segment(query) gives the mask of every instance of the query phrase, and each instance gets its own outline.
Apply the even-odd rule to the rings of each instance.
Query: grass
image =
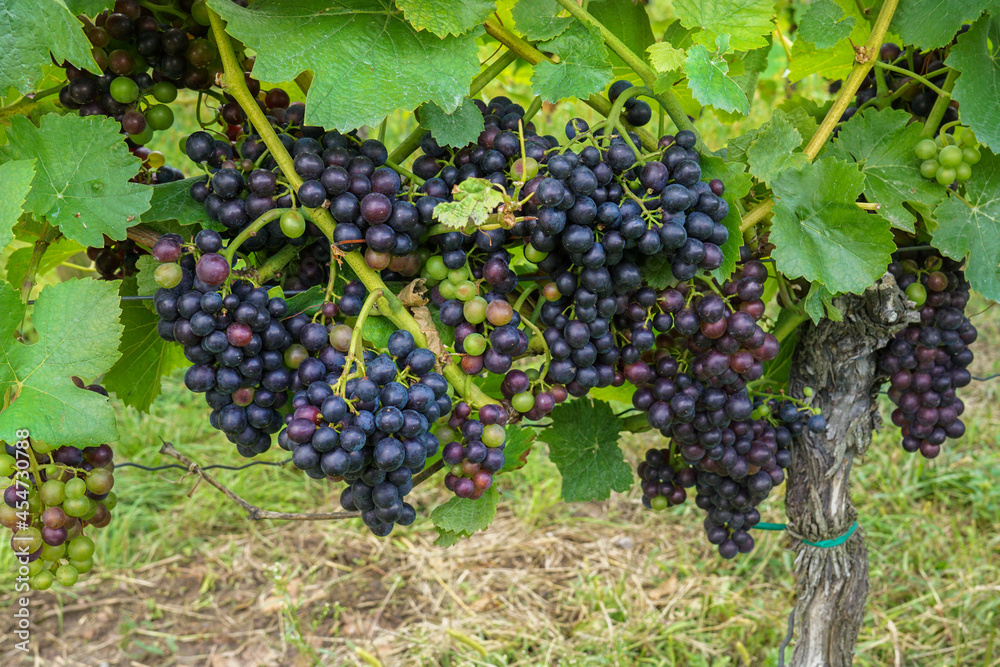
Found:
[[[47,665],[185,665],[199,663],[253,665],[668,665],[703,666],[774,665],[794,600],[793,555],[781,533],[759,533],[756,551],[733,562],[722,562],[703,538],[699,513],[691,504],[656,516],[641,509],[635,489],[604,502],[567,505],[559,501],[560,477],[540,446],[521,473],[502,478],[503,504],[492,528],[446,551],[432,545],[436,533],[426,520],[380,541],[355,522],[256,524],[215,490],[176,469],[152,473],[126,467],[117,471],[120,506],[98,542],[98,569],[74,588],[34,594],[34,641]],[[976,381],[966,392],[968,434],[931,462],[902,452],[892,426],[877,434],[868,455],[855,466],[853,489],[871,558],[871,595],[857,650],[857,666],[1000,666],[1000,539],[994,530],[1000,521],[1000,413],[994,408],[1000,384]],[[199,463],[242,463],[232,446],[208,426],[205,407],[172,377],[148,416],[120,407],[119,459],[154,465],[170,462],[157,454],[162,436]],[[216,475],[244,498],[271,509],[318,511],[336,507],[338,489],[283,468],[259,466],[240,471],[215,470]],[[991,311],[976,319],[982,331],[974,370],[979,376],[997,371],[1000,359],[991,352],[1000,338],[1000,319]],[[427,484],[414,494],[422,515],[448,496],[439,484]],[[622,444],[631,462],[653,441],[648,436],[626,436]],[[762,508],[766,520],[781,521],[783,508],[780,491]],[[11,590],[11,560],[4,556],[2,585]],[[22,658],[7,645],[4,665]],[[284,453],[277,449],[260,458],[278,462]],[[0,628],[10,630],[10,615],[1,613]]]

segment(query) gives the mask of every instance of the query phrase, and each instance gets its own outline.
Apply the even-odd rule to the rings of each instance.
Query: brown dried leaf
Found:
[[[433,351],[438,360],[438,366],[451,362],[451,356],[447,349],[442,342],[430,311],[425,305],[410,308],[413,316],[427,340],[427,348]]]
[[[425,305],[429,300],[423,296],[427,291],[422,278],[417,278],[412,281],[399,293],[398,297],[403,306],[410,308],[414,308]]]

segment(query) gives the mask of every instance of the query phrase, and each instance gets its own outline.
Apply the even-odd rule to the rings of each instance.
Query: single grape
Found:
[[[915,303],[918,308],[923,306],[927,298],[927,292],[925,287],[917,281],[908,286],[905,291],[907,298]]]
[[[963,150],[957,146],[951,145],[942,148],[938,155],[938,160],[941,165],[946,168],[953,168],[958,166],[962,162],[963,156]]]
[[[936,159],[928,159],[920,164],[920,171],[922,176],[928,179],[933,179],[940,167],[940,165]]]
[[[109,90],[112,98],[116,101],[122,104],[129,104],[135,101],[139,95],[139,89],[137,84],[131,79],[126,76],[119,76],[112,81]]]
[[[154,280],[159,286],[167,289],[171,289],[179,284],[183,276],[183,271],[179,265],[175,263],[168,263],[159,265],[154,271]]]
[[[938,148],[933,139],[924,139],[917,143],[914,150],[917,157],[922,160],[928,160],[935,157],[938,152]]]
[[[282,214],[280,218],[280,227],[283,234],[292,239],[301,237],[305,231],[306,225],[305,219],[300,212],[294,209],[289,209]]]
[[[941,186],[948,186],[956,180],[956,170],[952,168],[948,168],[942,165],[935,174],[935,179]]]

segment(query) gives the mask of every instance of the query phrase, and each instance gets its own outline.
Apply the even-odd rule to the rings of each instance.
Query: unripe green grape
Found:
[[[0,476],[4,477],[8,477],[14,472],[16,463],[14,457],[4,452],[0,454]]]
[[[482,334],[476,333],[470,333],[463,341],[463,346],[466,353],[475,356],[479,356],[485,352],[487,345],[487,340]]]
[[[478,295],[478,289],[474,283],[468,280],[464,280],[456,286],[456,297],[462,301],[467,301]]]
[[[535,381],[539,380],[541,375],[538,369],[534,368],[529,368],[524,371],[527,376],[531,382],[535,382]]]
[[[341,352],[347,352],[350,347],[350,342],[353,334],[353,330],[349,325],[343,324],[339,324],[331,328],[329,335],[330,344],[335,349]]]
[[[968,147],[963,149],[962,154],[962,161],[971,166],[977,164],[981,159],[981,153],[976,147]]]
[[[528,261],[536,264],[546,257],[549,253],[538,250],[529,244],[524,248],[524,256]]]
[[[300,212],[294,209],[289,209],[282,214],[280,218],[280,227],[283,234],[289,238],[300,238],[305,231],[306,227],[306,221]]]
[[[959,182],[964,182],[970,179],[972,175],[972,168],[968,163],[962,162],[955,168],[956,178]]]
[[[43,483],[39,490],[40,498],[45,505],[50,506],[56,506],[61,504],[65,498],[65,484],[57,479],[50,479]]]
[[[72,560],[86,560],[92,558],[95,550],[95,542],[90,538],[82,535],[69,542],[67,553]]]
[[[472,324],[480,324],[486,319],[488,306],[486,300],[480,296],[475,296],[464,303],[463,310],[463,314],[466,321]]]
[[[498,447],[504,444],[506,440],[506,433],[504,427],[498,424],[491,424],[484,427],[483,434],[481,438],[482,442],[488,447]]]
[[[920,169],[921,175],[928,179],[933,179],[937,171],[940,167],[940,165],[936,159],[929,159],[920,164]]]
[[[953,168],[962,162],[963,150],[957,146],[950,145],[941,149],[938,156],[938,160],[941,165],[946,168]]]
[[[208,8],[204,0],[198,0],[192,4],[190,12],[193,19],[199,24],[203,26],[208,26],[210,23]]]
[[[28,498],[28,509],[31,514],[37,514],[43,512],[43,504],[36,491],[32,490],[32,492]]]
[[[166,104],[175,101],[177,96],[177,89],[175,85],[167,81],[163,81],[154,85],[152,89],[152,95],[158,102]]]
[[[63,586],[71,586],[76,583],[79,577],[79,573],[77,569],[71,565],[66,564],[59,567],[55,575],[56,580]]]
[[[77,560],[71,558],[69,561],[69,565],[73,566],[77,570],[79,574],[84,574],[90,571],[93,567],[93,559],[91,558]]]
[[[301,364],[309,355],[308,351],[300,344],[296,343],[291,345],[284,353],[284,363],[289,369],[296,370]]]
[[[137,134],[133,134],[129,135],[129,139],[134,143],[138,145],[144,145],[150,141],[153,138],[154,128],[147,123],[145,129],[141,132]]]
[[[946,133],[940,133],[935,140],[938,146],[942,148],[955,143],[955,139],[950,135]]]
[[[959,140],[963,146],[974,147],[979,143],[974,132],[971,128],[963,128],[960,133]]]
[[[56,448],[42,441],[32,440],[32,447],[36,453],[47,453]]]
[[[91,502],[89,498],[68,497],[63,503],[62,508],[67,515],[72,517],[81,518],[85,516],[91,509]]]
[[[47,544],[43,545],[41,550],[40,559],[49,562],[53,562],[63,557],[66,552],[66,542],[57,546],[51,546]]]
[[[160,151],[151,151],[149,155],[147,156],[146,161],[150,168],[157,169],[165,165],[165,157]]]
[[[935,175],[935,179],[941,186],[947,186],[954,182],[956,177],[955,169],[942,166],[940,166]]]
[[[125,76],[119,76],[114,79],[110,85],[109,91],[113,99],[122,104],[129,104],[135,101],[139,95],[139,89],[137,84],[131,79]]]
[[[938,153],[938,148],[933,139],[924,139],[917,143],[914,150],[917,157],[922,160],[927,160],[933,158]]]
[[[449,271],[445,265],[441,256],[434,255],[428,258],[424,266],[425,269],[429,277],[439,281],[443,280],[448,276]]]
[[[446,299],[453,299],[457,298],[457,293],[456,284],[449,280],[445,280],[438,285],[439,293]]]
[[[87,489],[87,485],[84,479],[78,478],[74,478],[67,481],[64,486],[66,498],[81,498],[85,496]]]
[[[927,296],[926,288],[921,284],[916,282],[908,286],[905,291],[907,298],[915,303],[918,308],[923,306],[926,300]]]
[[[102,502],[107,510],[112,511],[117,505],[118,499],[116,493],[112,491],[108,495]]]
[[[905,273],[909,273],[914,274],[920,272],[920,266],[916,261],[911,259],[901,261],[901,267]]]
[[[667,508],[669,504],[667,498],[663,496],[657,496],[650,499],[650,505],[652,509],[657,511],[661,511]]]
[[[534,395],[527,391],[514,395],[511,400],[511,403],[515,410],[522,413],[525,413],[531,410],[534,406]]]
[[[40,558],[28,563],[28,575],[31,576],[35,575],[44,570],[46,566],[46,561]]]
[[[148,126],[155,130],[162,131],[170,128],[174,122],[174,115],[172,110],[164,104],[152,105],[145,113]]]
[[[457,284],[465,280],[469,277],[469,274],[465,267],[450,270],[448,274],[448,280],[456,284]]]
[[[40,548],[44,544],[40,529],[35,527],[30,527],[19,530],[15,533],[13,544],[20,548],[24,548],[28,553],[32,553]]]
[[[515,180],[525,182],[535,177],[538,173],[538,164],[536,160],[530,157],[525,157],[515,161],[511,169],[511,174]]]
[[[803,388],[803,395],[807,398],[809,398],[813,396],[815,392],[813,388],[809,386],[807,386]]]
[[[45,590],[50,589],[54,581],[54,576],[49,570],[44,570],[28,578],[29,580],[29,585],[32,590]]]
[[[87,489],[93,494],[102,495],[109,492],[114,484],[113,472],[104,468],[95,468],[88,476],[86,480]]]

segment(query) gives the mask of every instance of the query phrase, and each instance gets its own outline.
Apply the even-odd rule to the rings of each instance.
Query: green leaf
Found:
[[[376,126],[390,113],[399,108],[410,110],[427,101],[434,101],[449,113],[467,96],[470,82],[480,69],[476,43],[477,29],[462,36],[440,38],[429,32],[416,32],[391,3],[381,3],[370,0],[342,0],[334,5],[324,0],[258,0],[245,9],[230,0],[209,0],[209,5],[228,22],[227,31],[256,53],[254,76],[265,81],[290,81],[306,69],[315,72],[306,103],[306,123],[346,132],[363,125]]]
[[[458,108],[451,114],[447,114],[437,105],[433,103],[428,103],[420,107],[418,114],[421,127],[429,131],[440,145],[458,148],[476,142],[484,127],[484,117],[472,100],[466,98]]]
[[[204,204],[199,203],[192,198],[190,192],[193,183],[204,180],[203,176],[152,186],[144,186],[151,190],[150,207],[140,217],[141,223],[163,233],[176,232],[176,228],[158,225],[157,223],[175,221],[181,226],[197,225],[199,228],[224,229],[220,224],[214,221],[207,215]],[[197,228],[189,233],[197,233]]]
[[[753,382],[751,386],[753,390],[777,392],[787,387],[791,367],[791,363],[798,337],[798,331],[794,329],[781,343],[778,354],[773,360],[763,363],[763,374],[761,378]],[[794,316],[793,312],[783,309],[779,314],[775,327],[779,326],[788,318]]]
[[[580,23],[574,23],[555,39],[538,46],[542,50],[556,54],[561,61],[557,63],[544,61],[535,66],[531,82],[534,92],[546,101],[555,103],[565,98],[587,98],[590,94],[604,89],[613,74],[607,51],[599,34]]]
[[[934,217],[939,221],[939,227],[933,233],[933,245],[948,257],[959,261],[967,257],[968,261],[965,273],[972,287],[994,302],[1000,299],[1000,157],[984,151],[982,161],[974,167],[972,178],[966,182],[966,203],[956,197],[950,197],[937,207]]]
[[[803,277],[810,281],[820,282],[833,292],[861,293],[884,273],[895,248],[888,221],[881,216],[863,211],[854,204],[863,187],[864,179],[856,165],[832,158],[824,158],[799,170],[789,170],[782,173],[771,183],[776,201],[769,240],[776,246],[772,254],[778,270],[792,278]]]
[[[688,28],[701,28],[702,32],[694,33],[693,40],[699,44],[713,44],[718,36],[725,34],[731,35],[731,47],[738,51],[753,49],[766,45],[765,36],[773,30],[774,0],[742,0],[738,3],[734,3],[730,0],[674,0],[672,3],[673,11],[682,25]]]
[[[505,462],[500,473],[510,472],[522,468],[527,462],[527,458],[536,439],[537,435],[532,428],[513,427],[506,430],[507,438],[504,450]]]
[[[99,73],[99,69],[91,53],[92,46],[83,30],[81,24],[62,0],[0,0],[0,32],[4,37],[3,48],[0,52],[0,93],[6,93],[8,88],[13,87],[23,94],[34,91],[35,85],[44,76],[44,69],[54,61],[59,62],[65,60],[82,69]]]
[[[825,49],[820,49],[805,40],[797,40],[792,44],[789,79],[794,82],[802,79],[813,74],[821,74],[826,79],[846,78],[853,66],[854,60],[854,51],[849,42],[838,42],[835,46]]]
[[[116,240],[125,240],[127,227],[134,223],[149,207],[151,188],[127,181],[139,172],[141,160],[131,155],[123,142],[119,124],[111,118],[48,114],[42,118],[40,128],[36,128],[28,119],[19,116],[11,119],[11,126],[7,133],[8,145],[0,147],[0,154],[11,160],[36,159],[44,168],[36,172],[25,206],[36,218],[45,217],[67,237],[88,246],[102,247],[104,235]]]
[[[729,231],[729,238],[721,248],[723,255],[723,263],[712,274],[717,280],[725,281],[735,269],[740,254],[739,249],[744,242],[740,226],[742,220],[739,203],[749,192],[752,185],[752,178],[745,170],[742,164],[723,160],[714,156],[703,156],[701,162],[703,182],[717,178],[722,180],[725,186],[723,197],[729,205],[729,213],[722,221]]]
[[[790,121],[781,114],[775,114],[770,121],[761,128],[755,139],[746,152],[750,172],[761,181],[769,183],[780,173],[787,169],[799,169],[809,160],[804,154],[793,152],[802,144],[802,138]]]
[[[486,179],[474,178],[469,178],[459,184],[454,195],[454,201],[440,203],[433,211],[434,218],[442,224],[455,229],[477,228],[485,224],[496,208],[502,204],[504,200],[503,194],[499,191]]]
[[[771,49],[770,45],[743,54],[739,54],[744,70],[743,74],[729,76],[740,88],[751,103],[755,93],[760,74],[766,70],[768,65],[768,55]]]
[[[34,176],[34,160],[17,160],[0,164],[0,181],[3,185],[3,190],[0,194],[0,251],[4,248],[13,240],[14,236],[12,229],[22,214],[24,203]]]
[[[84,251],[85,247],[71,240],[65,238],[61,238],[48,247],[39,264],[36,275],[41,278],[75,255]],[[34,246],[20,248],[10,254],[6,265],[7,279],[15,288],[19,288],[27,272]]]
[[[441,531],[448,533],[455,533],[461,536],[466,537],[489,527],[495,517],[499,498],[499,492],[495,486],[491,486],[479,499],[475,500],[464,498],[454,497],[433,510],[430,517],[434,525]]]
[[[937,0],[907,0],[899,3],[890,24],[890,31],[899,35],[903,43],[916,45],[922,50],[937,48],[947,45],[964,23],[972,21],[979,17],[981,13],[992,5],[995,10],[996,5],[989,0],[948,0],[944,2]]]
[[[428,30],[442,38],[448,35],[460,35],[485,21],[496,9],[496,0],[396,0],[397,7],[402,10],[407,21],[419,30]]]
[[[29,429],[31,437],[53,446],[72,445],[78,447],[95,446],[117,439],[114,413],[105,396],[75,386],[70,378],[74,375],[89,379],[107,371],[119,356],[118,347],[122,329],[119,323],[118,281],[74,279],[45,287],[37,299],[32,315],[32,322],[39,335],[39,341],[32,345],[23,344],[14,337],[26,309],[15,289],[5,283],[0,284],[0,311],[6,315],[0,321],[0,396],[7,395],[11,401],[9,407],[0,414],[0,439],[12,443],[17,429]]]
[[[119,346],[120,358],[104,376],[102,385],[109,391],[113,391],[124,404],[143,412],[148,412],[150,405],[161,392],[161,378],[176,369],[189,365],[184,355],[182,346],[164,341],[157,333],[158,316],[137,301],[123,301],[121,305],[121,322],[124,328]],[[128,278],[122,282],[121,295],[135,295],[137,287],[135,278]]]
[[[300,293],[289,297],[286,301],[289,316],[304,312],[308,315],[313,315],[316,311],[325,301],[325,285],[315,285]]]
[[[696,45],[688,50],[684,71],[688,78],[688,85],[695,99],[703,105],[711,105],[723,111],[737,111],[745,116],[749,111],[749,102],[745,93],[727,74],[730,65],[718,54],[712,55],[703,45]],[[720,52],[725,52],[721,42],[717,42]]]
[[[568,28],[573,22],[572,17],[559,17],[556,16],[563,10],[556,0],[519,0],[512,10],[512,14],[519,32],[531,41],[543,41],[555,38]]]
[[[567,501],[590,501],[607,499],[612,491],[623,492],[629,489],[633,480],[632,470],[625,461],[618,445],[620,430],[620,421],[607,403],[585,399],[579,399],[557,406],[551,414],[553,424],[538,437],[549,445],[550,458],[559,470],[562,477],[562,498]]]
[[[386,347],[388,342],[389,337],[398,327],[385,317],[371,315],[364,322],[362,333],[364,339],[368,341],[376,348],[382,349]]]
[[[641,3],[623,2],[616,0],[591,0],[586,6],[588,12],[635,54],[642,55],[655,40],[645,7]],[[631,68],[614,53],[610,53],[610,59],[613,66],[631,72]]]
[[[650,46],[647,50],[651,64],[658,73],[666,73],[679,70],[683,67],[686,58],[686,54],[684,50],[675,48],[666,42],[660,42]]]
[[[846,15],[842,8],[831,0],[813,0],[808,6],[798,24],[798,37],[814,44],[821,49],[832,47],[838,42],[849,36],[856,23],[855,17]]]
[[[592,389],[588,394],[588,396],[598,401],[609,402],[613,401],[626,404],[631,406],[633,396],[636,390],[635,386],[629,383],[626,383],[619,387],[610,386],[601,388]]]
[[[960,103],[962,121],[974,131],[978,139],[996,152],[1000,152],[1000,97],[997,93],[1000,88],[1000,23],[994,18],[985,16],[972,25],[968,32],[960,36],[945,63],[961,72],[952,91],[952,98]]]
[[[831,293],[826,287],[817,283],[812,285],[802,304],[804,309],[814,323],[817,323],[825,317],[836,322],[842,321],[843,317],[841,311],[833,304],[832,300],[836,295]]]
[[[930,209],[937,205],[945,195],[945,189],[922,176],[919,171],[919,161],[912,150],[920,140],[921,124],[909,122],[910,116],[906,111],[887,109],[880,111],[870,107],[853,117],[841,127],[838,137],[827,150],[826,155],[857,162],[865,178],[864,193],[867,200],[881,204],[880,212],[894,227],[911,232],[915,230],[915,216],[904,206],[904,202],[916,203]]]
[[[461,540],[464,537],[458,533],[443,530],[438,528],[439,535],[433,543],[436,546],[443,548],[448,548],[453,546]]]
[[[65,3],[74,16],[83,15],[94,17],[102,11],[113,7],[115,3],[113,0],[65,0]]]

